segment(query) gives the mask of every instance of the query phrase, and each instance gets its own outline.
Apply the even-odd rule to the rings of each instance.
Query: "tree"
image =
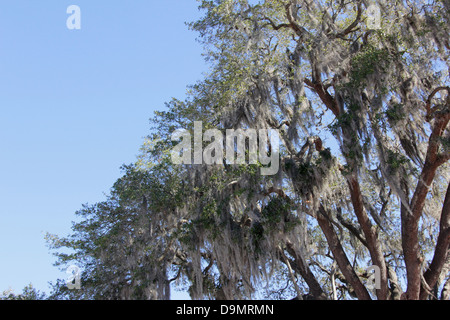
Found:
[[[31,283],[30,284],[24,287],[21,294],[16,294],[11,290],[7,290],[2,292],[0,296],[0,300],[44,300],[47,298],[45,293],[41,293],[40,291],[35,289]]]
[[[163,287],[172,281],[185,281],[193,298],[236,299],[253,298],[274,278],[277,284],[285,282],[298,299],[426,299],[449,298],[450,190],[448,172],[450,137],[449,47],[450,1],[318,1],[296,0],[253,1],[239,0],[203,1],[200,6],[205,16],[189,26],[200,34],[212,70],[204,80],[192,86],[187,101],[174,100],[167,104],[167,111],[156,112],[154,132],[143,147],[141,159],[113,189],[114,202],[84,209],[84,223],[74,226],[79,238],[59,243],[93,260],[92,266],[114,270],[114,277],[124,274],[114,284],[92,268],[85,273],[87,277],[116,292],[126,283],[130,290],[142,290],[143,279],[153,279],[144,288],[159,288],[156,295],[139,295],[135,297],[169,298]],[[259,172],[262,164],[232,165],[224,161],[218,165],[176,165],[169,160],[175,142],[170,138],[175,129],[193,130],[193,121],[202,121],[205,129],[278,129],[283,143],[280,156],[280,169],[276,175],[266,177]],[[380,268],[380,287],[372,292],[364,279],[370,277],[366,270],[371,264]],[[92,297],[131,298],[135,296],[94,289]],[[367,16],[374,8],[380,12],[380,17]],[[274,286],[268,296],[284,290]],[[105,229],[106,221],[117,227]],[[142,183],[134,184],[136,173]],[[121,251],[109,251],[109,245]]]
[[[70,249],[70,253],[60,251],[55,253],[58,258],[56,266],[76,264],[82,268],[81,279],[82,288],[78,290],[70,290],[64,281],[59,281],[53,285],[52,299],[167,299],[170,295],[170,279],[168,278],[173,254],[171,243],[174,238],[170,229],[176,227],[177,187],[173,184],[178,183],[176,176],[167,176],[163,172],[154,170],[150,171],[136,170],[135,166],[124,166],[125,175],[115,183],[107,200],[90,206],[85,204],[77,213],[82,222],[72,224],[74,233],[69,238],[61,238],[55,235],[47,234],[47,241],[52,249]]]

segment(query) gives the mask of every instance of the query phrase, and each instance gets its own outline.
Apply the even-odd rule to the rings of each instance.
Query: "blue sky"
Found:
[[[0,6],[0,282],[0,292],[10,287],[18,294],[29,282],[42,291],[49,291],[47,283],[67,276],[52,265],[55,260],[46,246],[44,235],[48,232],[64,236],[69,233],[74,214],[84,204],[102,201],[116,179],[121,176],[120,165],[135,161],[138,150],[150,128],[148,120],[155,110],[161,110],[172,97],[183,99],[188,85],[201,79],[206,66],[201,55],[203,47],[195,40],[197,33],[188,30],[184,23],[200,17],[196,0],[142,0],[120,1],[2,0]],[[66,27],[67,7],[73,4],[81,7],[81,30],[70,30]]]

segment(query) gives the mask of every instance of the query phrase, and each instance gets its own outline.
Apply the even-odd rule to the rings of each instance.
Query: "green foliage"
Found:
[[[290,207],[289,203],[280,197],[271,198],[267,205],[263,209],[261,213],[264,218],[264,222],[271,228],[275,227],[288,215]]]
[[[401,154],[392,150],[388,150],[387,153],[387,161],[390,167],[394,171],[398,170],[400,168],[404,165],[409,162],[408,158]]]
[[[255,254],[260,255],[258,254],[262,254],[261,242],[264,238],[264,226],[259,222],[258,222],[254,224],[253,225],[250,232],[252,241],[252,245],[254,249]]]
[[[385,114],[387,118],[390,122],[394,124],[399,121],[403,119],[405,115],[404,111],[402,109],[403,105],[401,104],[395,104],[385,111]]]
[[[290,246],[295,253],[285,251],[294,266],[295,275],[313,274],[325,296],[331,297],[335,287],[338,298],[355,298],[355,292],[339,268],[335,255],[336,243],[329,243],[317,221],[320,205],[330,211],[328,217],[350,263],[346,265],[360,277],[374,252],[380,251],[404,281],[400,208],[398,199],[402,197],[404,183],[412,191],[422,168],[415,165],[397,148],[405,139],[426,151],[429,128],[424,119],[423,101],[432,89],[448,81],[444,53],[448,27],[441,2],[422,7],[415,3],[381,1],[383,28],[377,31],[368,30],[357,9],[366,10],[364,2],[260,1],[256,4],[245,0],[204,1],[199,1],[205,16],[188,25],[199,34],[211,69],[205,79],[189,88],[189,97],[184,101],[173,99],[151,119],[152,133],[141,148],[137,163],[123,167],[124,174],[113,186],[106,200],[94,205],[85,205],[76,213],[81,221],[73,225],[73,234],[65,238],[47,235],[51,249],[70,249],[56,254],[60,267],[76,261],[83,266],[82,292],[68,292],[61,281],[56,284],[53,297],[83,299],[167,299],[167,283],[187,287],[193,299],[212,298],[242,299],[253,297],[265,281],[275,280],[277,292],[268,296],[285,297],[299,288],[305,292],[312,289],[299,277],[296,288],[279,251]],[[205,166],[199,165],[176,166],[171,162],[170,151],[176,143],[170,139],[175,129],[193,130],[193,121],[203,121],[204,129],[275,128],[282,132],[283,142],[279,172],[273,176],[260,176],[262,164]],[[376,236],[377,250],[368,250],[365,239],[368,228],[362,228],[355,216],[355,206],[347,178],[357,179],[361,186],[364,210],[379,231]],[[438,231],[428,224],[421,229],[420,242],[424,252],[432,252],[433,241],[425,241],[425,228],[436,239]],[[442,174],[432,192],[432,200],[441,199],[447,182]],[[448,150],[448,138],[440,137],[442,151]],[[335,283],[331,283],[330,270],[336,270]],[[394,97],[401,99],[398,103],[385,102]],[[445,104],[436,96],[433,105]],[[287,288],[277,290],[284,280]],[[301,261],[307,270],[298,267]]]
[[[22,293],[18,294],[14,294],[12,290],[8,290],[4,291],[0,294],[0,300],[46,300],[47,298],[46,294],[42,293],[38,290],[35,289],[31,283],[30,284],[26,286],[22,289]]]
[[[388,49],[384,48],[379,49],[371,45],[367,45],[352,58],[351,64],[350,77],[350,81],[349,85],[353,88],[359,88],[364,87],[369,76],[373,75],[377,72],[383,72],[389,68],[390,55]]]

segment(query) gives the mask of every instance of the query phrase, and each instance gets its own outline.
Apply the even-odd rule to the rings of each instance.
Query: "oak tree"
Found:
[[[189,97],[184,101],[174,99],[152,119],[153,131],[142,148],[141,157],[115,185],[108,201],[80,210],[84,222],[74,225],[74,235],[68,238],[53,238],[53,246],[75,249],[73,255],[60,255],[60,263],[78,260],[85,264],[84,281],[86,298],[170,298],[170,283],[185,287],[193,299],[247,299],[256,297],[310,299],[449,299],[450,194],[448,163],[450,156],[449,20],[450,4],[448,0],[365,1],[303,0],[250,1],[244,0],[204,0],[199,3],[205,15],[188,26],[199,34],[210,70],[203,80],[191,86]],[[176,142],[170,138],[175,129],[193,130],[193,121],[202,121],[205,129],[279,129],[282,142],[278,174],[270,176],[260,175],[261,164],[235,165],[224,162],[219,165],[174,165],[170,159],[170,151]],[[373,291],[368,284],[367,267],[376,265],[380,271],[380,287]],[[68,294],[60,283],[56,290],[61,298]]]

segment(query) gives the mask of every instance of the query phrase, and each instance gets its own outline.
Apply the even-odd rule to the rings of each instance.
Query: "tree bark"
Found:
[[[380,268],[381,274],[381,288],[376,290],[376,293],[379,300],[386,300],[388,294],[387,271],[386,265],[379,241],[378,240],[378,236],[375,228],[373,227],[365,210],[359,183],[355,177],[351,176],[348,180],[352,204],[359,223],[364,233],[365,237],[372,260],[372,262]]]
[[[450,278],[449,278],[444,285],[441,294],[441,300],[450,300]]]
[[[425,162],[409,207],[402,205],[401,215],[402,225],[402,244],[407,274],[407,281],[408,285],[407,290],[404,295],[404,299],[413,300],[418,300],[420,297],[421,281],[422,280],[421,259],[419,255],[418,226],[423,210],[428,192],[439,166],[448,160],[448,155],[439,155],[438,152],[440,144],[440,139],[450,119],[450,110],[435,118],[432,132],[430,136]],[[448,235],[444,233],[441,242],[446,243]]]
[[[348,259],[337,235],[328,217],[328,215],[324,207],[320,205],[319,211],[317,214],[317,220],[321,229],[324,233],[331,251],[341,271],[345,278],[354,290],[356,295],[359,300],[371,300],[370,295],[351,265]]]
[[[437,282],[448,257],[449,248],[450,244],[450,185],[449,183],[447,190],[441,215],[440,222],[440,230],[435,249],[434,255],[431,263],[424,275],[424,278],[429,287],[434,287]],[[427,291],[422,289],[420,298],[425,299],[427,295]]]
[[[315,299],[320,300],[328,300],[322,288],[314,275],[309,267],[305,262],[298,252],[294,247],[292,243],[288,241],[286,244],[287,252],[294,258],[294,262],[292,265],[293,269],[300,274],[307,284],[310,290],[310,294],[314,296]]]
[[[400,300],[401,298],[402,290],[398,282],[398,279],[396,274],[394,270],[391,266],[387,266],[388,276],[390,284],[390,294],[391,292],[390,300]]]

